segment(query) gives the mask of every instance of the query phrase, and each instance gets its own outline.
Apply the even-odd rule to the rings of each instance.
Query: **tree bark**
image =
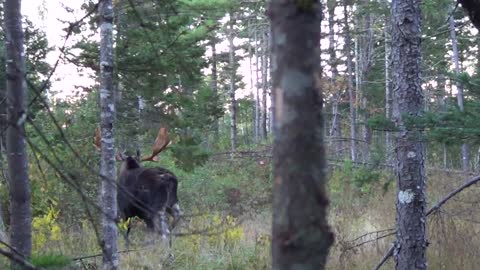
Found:
[[[326,169],[325,148],[323,138],[322,99],[320,80],[320,34],[321,6],[320,1],[310,1],[306,2],[274,0],[270,2],[269,13],[272,27],[273,83],[275,106],[274,152],[274,187],[272,247],[273,269],[324,269],[329,249],[333,242],[333,235],[327,223],[327,213],[328,199],[326,193]]]
[[[328,8],[329,42],[329,64],[331,68],[331,85],[333,90],[332,107],[332,125],[330,131],[330,136],[334,141],[333,145],[332,143],[334,156],[339,156],[342,148],[342,141],[337,138],[341,138],[341,117],[339,109],[340,95],[341,97],[340,89],[337,89],[337,78],[338,74],[336,53],[335,46],[335,33],[334,29],[335,25],[335,15],[336,1],[327,1]]]
[[[361,114],[362,122],[362,138],[364,142],[362,149],[363,158],[365,162],[369,162],[371,149],[370,148],[372,137],[372,130],[366,125],[370,117],[369,101],[368,98],[367,89],[364,83],[370,73],[373,62],[373,57],[374,39],[372,25],[372,17],[369,11],[361,13],[369,3],[365,0],[362,0],[357,7],[357,11],[362,15],[358,15],[357,25],[361,33],[356,38],[356,66],[358,74],[356,74],[357,78],[357,95],[359,95],[361,103],[359,105],[363,113]]]
[[[213,35],[210,42],[212,51],[212,79],[211,86],[215,97],[218,96],[218,83],[217,62],[216,43],[216,39]],[[219,137],[219,125],[218,120],[215,120],[213,124],[214,136],[216,142]]]
[[[343,2],[344,12],[345,44],[345,52],[347,60],[347,66],[348,88],[349,97],[350,117],[350,125],[351,147],[351,159],[355,162],[357,158],[357,135],[356,112],[356,92],[354,87],[353,66],[353,61],[351,52],[352,46],[352,42],[350,34],[350,29],[348,20],[349,16],[348,11],[348,1],[344,0]]]
[[[6,130],[8,126],[7,113],[7,93],[4,82],[2,80],[2,85],[0,88],[0,168],[3,168],[3,163],[6,151]],[[3,54],[4,56],[4,51]]]
[[[6,135],[6,131],[8,126],[7,109],[7,91],[5,87],[6,82],[2,80],[1,82],[4,86],[0,87],[0,181],[8,187],[8,180],[7,171],[8,163],[7,165]],[[4,212],[2,206],[3,199],[0,196],[0,239],[7,242],[6,229],[3,216]],[[6,52],[2,52],[4,56]]]
[[[460,74],[459,56],[457,42],[454,17],[453,13],[449,18],[450,35],[452,44],[452,60],[454,63],[454,71],[457,76]],[[470,168],[469,161],[469,147],[467,143],[463,143],[461,148],[462,158],[462,168],[464,172],[468,172]],[[464,110],[464,101],[463,88],[460,82],[456,81],[457,97],[457,103],[460,111],[463,112]]]
[[[6,55],[7,91],[7,107],[8,127],[6,137],[8,168],[10,195],[10,235],[11,245],[25,257],[30,256],[32,246],[31,223],[32,222],[30,185],[28,173],[28,161],[24,123],[27,116],[26,99],[27,91],[25,77],[25,69],[24,36],[22,27],[21,0],[6,0],[4,6],[5,39]],[[15,268],[19,265],[14,265]]]
[[[268,80],[268,61],[267,52],[268,48],[267,37],[266,29],[263,29],[262,42],[262,50],[261,63],[262,70],[261,74],[262,82],[262,99],[261,114],[260,131],[260,135],[263,140],[267,139],[267,102]]]
[[[254,89],[255,87],[253,81],[254,81],[253,74],[253,51],[251,39],[253,33],[254,39],[255,40],[256,39],[255,34],[255,29],[251,30],[250,29],[252,29],[251,25],[251,21],[249,20],[247,28],[249,29],[249,34],[248,35],[249,39],[248,46],[249,71],[250,83],[250,93],[251,91],[250,97],[252,101],[254,101],[252,104],[252,113],[251,117],[252,121],[251,123],[252,129],[252,136],[253,142],[257,143],[257,136],[255,128],[256,126],[256,118],[255,111],[256,107],[255,100]]]
[[[255,97],[255,142],[258,143],[260,136],[260,106],[259,85],[259,60],[258,39],[258,31],[259,30],[255,29],[254,37],[255,51],[255,92],[256,90]]]
[[[392,94],[390,80],[391,80],[390,76],[390,67],[391,63],[390,54],[391,42],[388,34],[391,30],[390,24],[389,17],[386,17],[385,23],[384,34],[385,71],[385,116],[387,120],[391,120],[392,106]],[[385,132],[385,147],[387,155],[386,159],[388,164],[392,164],[392,159],[389,154],[393,152],[391,136],[391,132],[387,129]]]
[[[395,253],[396,269],[400,270],[427,269],[426,256],[426,204],[425,147],[423,140],[423,131],[416,129],[412,129],[405,124],[405,117],[422,117],[424,105],[422,93],[420,74],[421,52],[421,17],[420,2],[415,0],[392,0],[392,52],[393,74],[393,90],[394,98],[393,117],[398,131],[395,137],[397,166],[397,200],[396,204],[397,212],[397,238],[395,246]]]
[[[231,150],[233,154],[236,150],[237,146],[237,127],[236,123],[237,119],[237,107],[235,95],[235,79],[236,75],[235,60],[235,49],[233,41],[234,37],[234,25],[235,21],[233,12],[230,12],[230,17],[228,38],[229,44],[229,57],[230,79],[229,91],[230,95],[230,115],[231,119],[230,126],[230,130]]]
[[[101,203],[103,211],[102,216],[102,239],[103,269],[106,270],[118,269],[119,264],[117,242],[117,228],[113,218],[117,216],[117,191],[115,183],[116,179],[114,133],[115,103],[113,87],[114,54],[113,45],[113,9],[111,0],[102,0],[99,5],[100,25],[100,81],[101,133],[101,155],[100,174],[102,175],[101,188]]]

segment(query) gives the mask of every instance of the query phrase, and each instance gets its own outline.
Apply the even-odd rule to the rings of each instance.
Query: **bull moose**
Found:
[[[150,156],[141,158],[138,149],[135,155],[116,154],[117,161],[122,161],[118,175],[118,189],[117,198],[119,214],[120,218],[124,220],[134,217],[138,217],[146,222],[147,228],[160,234],[162,239],[166,239],[170,236],[170,232],[166,214],[170,214],[173,218],[173,226],[177,223],[181,214],[181,210],[178,202],[177,191],[178,182],[176,176],[170,171],[162,167],[148,168],[142,166],[140,162],[147,161],[155,161],[156,156],[165,149],[170,142],[167,129],[161,127],[152,148],[152,153]],[[98,148],[100,140],[100,131],[95,131],[95,144]],[[128,238],[131,228],[131,223],[128,223],[126,238],[127,244],[129,243]]]

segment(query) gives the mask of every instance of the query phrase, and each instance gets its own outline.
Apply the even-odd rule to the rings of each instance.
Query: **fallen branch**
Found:
[[[363,245],[373,242],[375,242],[382,239],[390,236],[395,235],[396,231],[393,229],[387,229],[392,231],[394,232],[387,233],[376,237],[376,238],[368,240],[365,241],[354,245],[352,245],[346,248],[345,251],[349,250],[354,249]]]
[[[19,264],[25,269],[32,270],[39,270],[43,268],[38,268],[26,260],[22,257],[13,252],[5,250],[1,248],[0,249],[0,254],[6,257],[10,260]]]
[[[448,194],[442,199],[439,201],[426,212],[427,217],[433,213],[434,213],[440,209],[445,203],[456,195],[464,190],[480,181],[480,175],[479,175],[475,177],[474,177],[467,181],[462,185]],[[395,245],[393,244],[389,250],[387,252],[382,259],[377,265],[374,270],[377,270],[381,268],[381,267],[393,254],[394,249]]]
[[[104,255],[102,253],[98,253],[98,254],[82,256],[80,257],[75,257],[70,260],[75,261],[82,261],[86,259],[88,259],[100,257]],[[134,249],[130,249],[118,251],[119,254],[134,252],[143,251],[150,249],[153,249],[153,247],[142,247],[144,248]]]

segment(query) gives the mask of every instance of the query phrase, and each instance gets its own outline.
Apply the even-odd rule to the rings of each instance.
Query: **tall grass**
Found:
[[[258,160],[248,158],[231,161],[227,159],[210,161],[190,174],[174,168],[180,179],[179,196],[187,216],[175,233],[185,233],[185,235],[174,237],[172,251],[158,241],[151,245],[152,236],[142,223],[136,224],[131,237],[133,251],[120,253],[121,269],[270,269],[271,189],[271,176],[269,166]],[[376,240],[380,236],[393,232],[384,230],[395,227],[395,185],[391,173],[383,171],[370,172],[347,164],[331,171],[329,186],[331,202],[329,220],[336,237],[335,243],[330,252],[327,269],[373,269],[394,240],[394,235]],[[442,210],[428,219],[428,260],[430,269],[477,269],[480,264],[480,198],[479,187],[472,187],[448,202]],[[62,254],[71,258],[100,253],[98,242],[90,223],[82,221],[82,225],[67,229],[62,226],[62,239],[54,241],[49,239],[36,254]],[[430,205],[462,183],[464,175],[435,170],[428,170],[428,196]],[[72,261],[68,269],[97,269],[101,263],[101,256]],[[126,250],[124,240],[119,236],[119,250]],[[390,259],[383,269],[392,269],[394,262]],[[173,253],[173,258],[167,255]]]

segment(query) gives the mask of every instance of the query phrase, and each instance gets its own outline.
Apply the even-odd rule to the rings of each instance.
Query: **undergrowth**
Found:
[[[132,243],[128,252],[123,239],[119,234],[120,263],[123,269],[270,269],[271,213],[270,207],[272,188],[270,160],[265,158],[237,158],[233,160],[226,156],[212,159],[192,172],[185,172],[175,167],[169,158],[162,159],[162,165],[174,171],[179,179],[179,198],[186,217],[174,231],[173,246],[171,251],[157,239],[152,246],[152,234],[147,231],[143,223],[136,221],[131,237]],[[395,188],[394,177],[389,171],[356,167],[348,162],[331,169],[328,182],[330,201],[329,222],[335,234],[335,242],[330,251],[327,269],[372,269],[389,248],[394,238],[393,231],[395,219]],[[446,204],[442,210],[428,219],[428,260],[430,269],[475,269],[480,263],[480,228],[477,224],[480,211],[478,207],[479,190],[472,187]],[[31,261],[48,269],[56,269],[67,263],[66,269],[97,269],[101,263],[101,256],[88,257],[79,261],[78,257],[100,254],[98,242],[91,223],[87,220],[78,220],[79,226],[65,226],[58,217],[69,213],[62,213],[60,206],[53,206],[43,215],[37,216],[34,221],[34,255]],[[463,176],[438,170],[428,170],[428,198],[431,205],[462,183]],[[383,269],[393,269],[391,258]],[[167,255],[172,252],[174,259]]]

